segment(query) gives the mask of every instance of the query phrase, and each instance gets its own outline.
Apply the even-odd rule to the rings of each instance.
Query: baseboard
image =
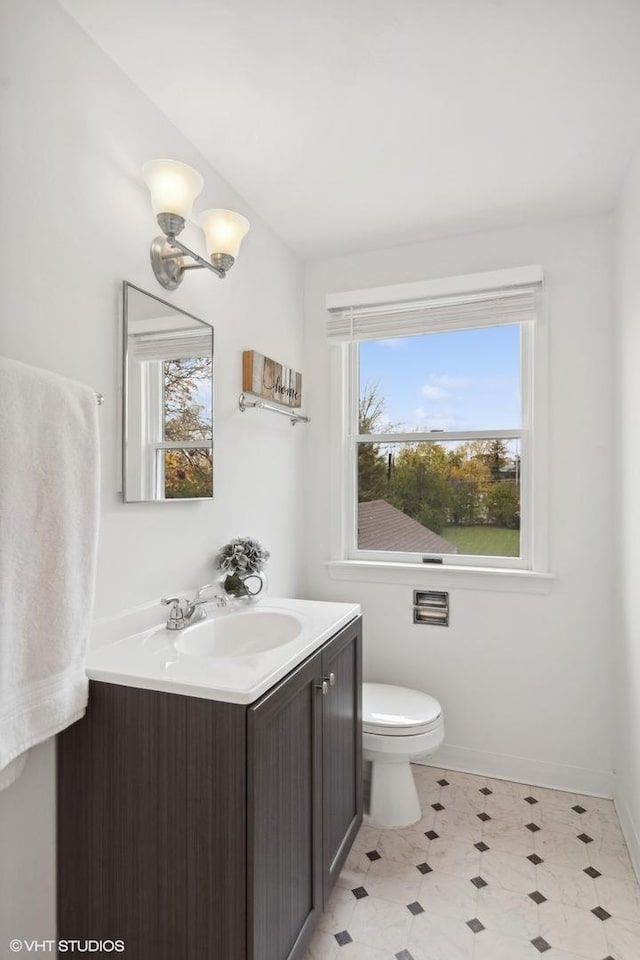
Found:
[[[445,743],[437,752],[421,761],[424,765],[433,766],[534,785],[599,797],[614,798],[615,775],[611,772],[572,766],[508,755],[480,751]]]
[[[615,796],[614,801],[615,805],[636,876],[640,883],[640,837],[630,811],[625,800],[619,796]]]

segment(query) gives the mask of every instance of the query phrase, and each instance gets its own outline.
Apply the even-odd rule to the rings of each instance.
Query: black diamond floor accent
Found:
[[[442,779],[437,781],[437,783],[442,787],[444,787],[450,785],[449,783],[450,782],[445,779]]]
[[[360,887],[353,888],[352,891],[353,894],[356,899],[360,899],[364,898],[368,896],[368,892],[366,890],[363,886],[358,886]]]
[[[581,840],[583,843],[588,844],[588,843],[593,842],[593,838],[592,838],[588,835],[585,833],[581,833],[583,834],[578,835],[577,839]]]
[[[477,815],[477,816],[480,820],[484,822],[488,821],[492,819],[487,813],[483,812],[478,814]]]
[[[485,927],[478,918],[474,918],[466,922],[466,925],[471,929],[473,933],[478,933],[486,929]]]
[[[544,862],[542,858],[537,855],[538,854],[533,853],[533,854],[527,856],[528,860],[535,865],[538,865]]]
[[[488,787],[484,787],[479,790],[479,792],[486,796],[490,795],[494,792],[492,791]]]
[[[533,833],[538,832],[541,828],[537,825],[532,822],[526,825],[526,829],[527,829]]]
[[[598,906],[590,911],[600,920],[604,921],[610,918],[611,914],[606,911],[605,909],[600,906]]]
[[[578,814],[582,814],[586,812],[585,808],[578,804],[571,809]]]
[[[477,888],[480,889],[488,885],[486,881],[482,877],[478,876],[469,881]]]
[[[526,802],[531,805],[537,804],[538,800],[531,796],[527,796],[529,797],[524,798],[525,802]]]
[[[381,859],[381,855],[379,854],[377,850],[373,850],[366,853],[366,855],[371,862],[377,861],[377,860]]]
[[[413,956],[412,956],[408,950],[403,950],[395,955],[396,960],[414,960]]]
[[[490,849],[488,845],[482,841],[481,841],[474,844],[474,847],[481,852],[485,852]]]
[[[348,932],[349,931],[344,930],[334,935],[337,942],[339,946],[343,946],[352,942],[352,938]]]
[[[598,878],[602,875],[595,867],[589,866],[583,870],[587,875],[594,879]]]
[[[538,891],[534,891],[528,895],[536,904],[540,904],[546,902],[547,898],[543,894]]]
[[[432,872],[432,868],[425,862],[417,865],[418,870],[421,874],[425,875]]]
[[[535,948],[541,953],[545,952],[550,949],[551,949],[551,945],[543,938],[539,936],[530,941]]]
[[[430,830],[425,832],[425,835],[428,839],[433,840],[439,838],[439,835],[434,830]]]
[[[438,802],[431,805],[433,809],[437,811],[441,811],[445,809],[443,805]]]
[[[418,901],[407,904],[407,908],[411,914],[415,916],[420,914],[424,912],[424,909]]]

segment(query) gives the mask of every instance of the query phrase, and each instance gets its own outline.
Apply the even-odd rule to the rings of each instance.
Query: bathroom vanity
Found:
[[[331,635],[307,644],[293,666],[285,660],[287,672],[250,703],[236,690],[217,691],[227,700],[166,689],[144,689],[144,678],[124,675],[119,682],[91,679],[88,715],[58,738],[58,938],[125,940],[124,957],[136,960],[296,960],[301,957],[362,820],[361,619],[355,615]],[[102,653],[102,675],[111,677],[103,658],[126,657],[126,645]]]

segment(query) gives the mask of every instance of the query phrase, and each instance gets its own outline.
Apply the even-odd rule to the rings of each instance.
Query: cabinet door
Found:
[[[327,693],[322,696],[323,716],[323,893],[326,901],[362,822],[362,685],[361,618],[341,630],[322,650],[322,671],[324,679],[329,682]]]
[[[321,656],[319,652],[304,663],[248,711],[248,960],[292,960],[301,956],[322,908],[321,808],[322,794],[321,741],[322,729]]]

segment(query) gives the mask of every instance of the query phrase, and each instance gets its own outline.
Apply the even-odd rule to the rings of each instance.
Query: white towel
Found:
[[[23,752],[65,728],[84,714],[89,691],[84,666],[91,619],[95,574],[99,505],[99,454],[97,401],[93,390],[52,373],[0,357],[0,771],[3,787],[18,776],[24,764],[13,763]]]

